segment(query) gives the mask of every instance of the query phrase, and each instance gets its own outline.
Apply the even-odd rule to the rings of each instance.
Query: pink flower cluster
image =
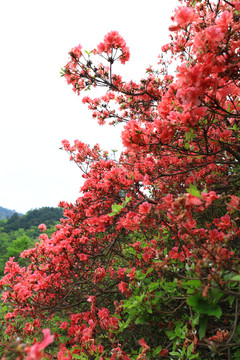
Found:
[[[129,49],[126,44],[125,40],[121,37],[117,31],[112,31],[104,37],[104,41],[100,43],[97,47],[97,50],[99,54],[105,53],[109,56],[111,56],[113,48],[114,49],[119,49],[123,52],[122,53],[119,57],[121,63],[123,64],[127,61],[128,61],[130,57],[130,53]]]

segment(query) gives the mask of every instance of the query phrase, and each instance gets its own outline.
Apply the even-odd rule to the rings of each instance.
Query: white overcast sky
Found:
[[[144,76],[146,67],[157,62],[157,56],[160,52],[161,46],[169,41],[168,27],[171,23],[170,18],[178,0],[94,0],[90,1],[74,0],[12,0],[0,2],[0,17],[1,49],[0,66],[1,70],[0,93],[1,97],[0,114],[0,206],[24,213],[31,209],[47,206],[57,206],[60,201],[74,202],[79,195],[79,189],[82,183],[81,172],[75,164],[70,162],[66,152],[59,150],[63,138],[71,141],[77,139],[92,145],[98,142],[103,149],[113,149],[120,148],[120,128],[101,127],[92,119],[89,110],[81,102],[81,98],[74,94],[64,79],[60,77],[60,69],[68,62],[68,53],[71,48],[81,43],[86,50],[92,50],[103,38],[105,34],[112,30],[117,30],[124,38],[130,48],[131,57],[122,70],[129,78],[139,79]],[[90,92],[83,94],[92,96]]]

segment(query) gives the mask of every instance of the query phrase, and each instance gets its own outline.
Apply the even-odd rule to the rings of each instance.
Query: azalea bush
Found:
[[[78,140],[71,144],[65,139],[61,145],[82,171],[84,180],[80,195],[74,204],[61,202],[65,217],[56,228],[56,232],[49,238],[41,224],[42,233],[34,248],[23,252],[22,257],[30,258],[30,266],[21,268],[12,258],[7,262],[4,276],[0,282],[3,293],[2,297],[9,310],[3,323],[8,343],[16,336],[40,344],[51,344],[44,357],[62,359],[169,359],[240,359],[239,291],[240,273],[239,269],[240,155],[239,127],[240,111],[240,83],[239,79],[240,57],[240,1],[182,0],[172,18],[170,43],[162,47],[158,70],[148,67],[145,77],[138,82],[127,82],[114,72],[114,65],[117,61],[124,65],[129,59],[130,53],[125,41],[116,31],[111,31],[93,51],[87,52],[79,45],[69,52],[69,61],[61,73],[77,95],[96,87],[107,90],[95,99],[85,95],[82,99],[100,125],[124,123],[121,136],[124,149],[118,159],[96,145],[92,147]],[[168,73],[167,61],[178,63],[175,75]],[[36,359],[37,355],[28,351],[27,358]],[[41,330],[47,340],[41,341]]]

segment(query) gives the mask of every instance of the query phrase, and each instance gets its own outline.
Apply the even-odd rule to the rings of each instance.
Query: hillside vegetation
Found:
[[[0,276],[4,275],[3,274],[6,261],[11,257],[15,257],[15,260],[19,261],[20,265],[25,265],[27,261],[18,257],[24,250],[34,246],[40,234],[39,225],[43,223],[47,226],[47,232],[50,236],[55,230],[55,225],[60,222],[60,218],[64,215],[62,209],[51,207],[42,207],[44,208],[30,210],[24,215],[20,215],[15,212],[7,219],[3,220],[2,218],[0,221]]]
[[[15,210],[11,210],[0,206],[0,219],[7,219],[13,215],[16,211]],[[16,214],[21,215],[22,215],[24,214],[18,213]]]

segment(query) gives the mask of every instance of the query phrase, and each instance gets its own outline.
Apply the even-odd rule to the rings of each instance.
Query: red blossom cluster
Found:
[[[104,41],[100,43],[97,47],[97,50],[94,51],[98,53],[99,54],[105,53],[112,58],[108,57],[109,60],[113,61],[116,59],[115,58],[111,56],[113,55],[113,50],[116,49],[114,50],[120,49],[122,53],[119,57],[121,63],[125,65],[125,62],[129,61],[130,55],[129,49],[126,45],[126,44],[125,40],[121,37],[117,31],[112,31],[104,37]]]
[[[162,48],[163,53],[171,53],[172,60],[180,59],[175,78],[169,75],[161,57],[158,71],[149,68],[145,77],[138,82],[126,82],[118,75],[113,73],[114,62],[118,60],[124,64],[129,58],[129,51],[123,38],[115,31],[110,32],[93,52],[84,57],[80,45],[70,51],[71,58],[62,74],[77,94],[96,86],[107,87],[106,95],[96,98],[84,97],[83,101],[101,125],[125,123],[121,136],[124,149],[118,160],[106,151],[101,151],[99,145],[92,147],[76,140],[72,146],[66,139],[62,142],[63,148],[82,171],[85,180],[79,197],[74,204],[61,202],[60,206],[64,208],[64,217],[50,238],[43,232],[34,248],[24,251],[22,255],[30,260],[29,266],[22,268],[12,259],[7,262],[4,276],[0,281],[0,286],[4,288],[3,301],[11,306],[5,318],[6,333],[10,335],[21,331],[16,320],[20,316],[25,321],[23,333],[30,335],[36,333],[57,316],[63,319],[55,325],[55,356],[60,360],[82,356],[103,360],[160,358],[174,356],[191,359],[199,357],[225,359],[240,346],[236,334],[238,320],[239,274],[240,149],[239,142],[240,120],[240,1],[182,0],[174,15],[170,43]],[[106,65],[94,60],[98,56]],[[45,225],[41,224],[38,229],[45,231]]]

